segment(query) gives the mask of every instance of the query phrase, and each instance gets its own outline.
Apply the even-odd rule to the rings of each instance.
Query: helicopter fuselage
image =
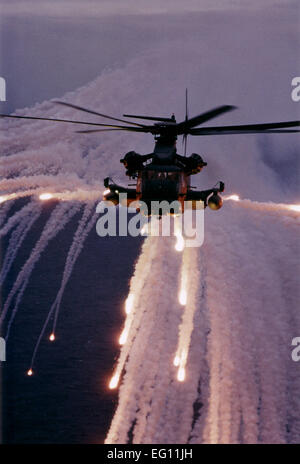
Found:
[[[222,205],[221,197],[216,194],[224,190],[224,183],[220,187],[198,192],[191,189],[190,182],[190,176],[201,171],[206,164],[200,156],[194,153],[189,157],[185,157],[177,154],[176,147],[176,136],[168,134],[167,136],[161,136],[156,138],[156,142],[153,153],[145,155],[140,155],[135,152],[128,152],[121,161],[127,170],[126,173],[129,177],[136,180],[135,189],[129,189],[110,182],[108,177],[104,183],[106,190],[103,196],[103,200],[111,200],[116,206],[119,202],[119,193],[127,193],[126,207],[135,202],[142,203],[147,206],[147,211],[151,211],[151,206],[152,202],[167,202],[172,205],[176,200],[179,204],[180,213],[184,211],[186,201],[190,201],[193,209],[199,207],[195,204],[200,201],[207,207],[207,199],[211,194],[214,201],[214,205],[213,209],[219,209]]]

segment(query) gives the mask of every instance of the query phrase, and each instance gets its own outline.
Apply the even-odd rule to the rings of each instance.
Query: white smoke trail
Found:
[[[251,392],[245,377],[253,378],[252,358],[240,346],[242,335],[247,327],[247,313],[240,314],[240,306],[248,303],[237,297],[241,294],[240,268],[244,256],[238,250],[241,232],[239,225],[232,220],[230,215],[230,220],[225,221],[213,234],[211,230],[206,235],[206,242],[203,248],[206,268],[207,304],[209,309],[210,327],[211,331],[209,336],[208,353],[211,367],[209,409],[203,437],[206,442],[213,443],[237,441],[238,437],[231,437],[231,426],[233,422],[232,415],[235,411],[235,407],[239,408],[238,394],[243,395],[242,383],[247,386],[247,390]],[[251,421],[251,411],[257,407],[256,401],[248,401],[244,407],[249,409],[247,422],[244,426],[248,429],[255,428],[257,418],[253,412],[254,419]],[[237,375],[235,381],[242,379],[237,392],[233,380],[235,369],[240,369],[243,365],[242,371]],[[252,340],[252,334],[245,334],[244,344],[248,350],[252,349],[248,345]],[[250,442],[257,437],[257,429],[249,437]],[[235,420],[235,426],[240,423],[240,417],[236,415]],[[236,343],[234,339],[239,337]]]
[[[190,347],[189,365],[186,383],[174,382],[175,373],[172,364],[176,342],[174,337],[179,325],[178,302],[173,299],[181,279],[173,278],[171,283],[166,277],[164,269],[179,269],[174,264],[172,253],[160,244],[155,262],[161,260],[162,271],[152,265],[152,273],[144,288],[144,316],[130,349],[123,383],[120,389],[119,403],[106,443],[126,443],[131,429],[134,443],[200,443],[222,443],[293,442],[298,434],[299,420],[295,418],[295,408],[299,412],[300,407],[296,391],[298,385],[292,367],[287,369],[292,325],[289,320],[292,313],[294,327],[299,327],[299,315],[296,310],[295,292],[298,268],[295,238],[299,219],[292,211],[259,206],[244,209],[244,204],[226,204],[221,214],[207,216],[205,242],[199,254],[192,249],[183,253],[189,253],[187,282],[195,285],[187,291],[187,307],[192,293],[198,313],[182,314],[190,320],[182,321],[181,330],[188,341],[194,325]],[[164,275],[165,285],[158,304],[153,289],[153,274]],[[293,286],[288,278],[289,291],[283,291],[279,276],[283,263],[292,263],[292,270],[285,264],[284,272],[293,277]],[[288,236],[289,247],[280,239],[285,229]],[[276,231],[269,240],[267,232],[276,225]],[[148,309],[148,295],[152,295],[152,306]],[[159,281],[154,288],[159,292]],[[169,294],[168,304],[163,302]],[[167,318],[168,326],[163,323]]]
[[[290,217],[296,219],[299,223],[300,219],[299,213],[300,211],[300,204],[292,204],[269,202],[262,202],[245,199],[241,200],[237,195],[232,195],[224,198],[225,201],[231,200],[238,203],[240,207],[251,209],[256,211],[260,211],[261,213],[265,213],[278,215],[279,214]]]
[[[15,192],[19,190],[32,189],[38,187],[42,187],[46,188],[53,187],[72,189],[79,187],[85,186],[85,183],[80,180],[77,175],[73,174],[68,176],[59,174],[55,176],[47,175],[24,176],[11,179],[4,179],[0,181],[0,188],[1,192]]]
[[[71,275],[75,263],[82,249],[84,242],[87,237],[97,218],[95,214],[91,219],[90,216],[93,211],[94,204],[86,206],[78,227],[75,234],[67,257],[61,285],[55,300],[50,309],[45,320],[34,348],[29,371],[33,372],[34,364],[38,350],[46,329],[52,316],[54,315],[54,322],[50,338],[51,342],[55,340],[55,331],[62,297],[67,283]]]
[[[56,298],[50,310],[52,313],[52,308],[56,307],[55,312],[52,334],[54,333],[56,328],[57,320],[63,294],[68,281],[72,273],[73,268],[77,259],[79,255],[82,250],[84,243],[90,231],[94,225],[97,219],[97,215],[92,213],[95,213],[95,204],[93,203],[85,206],[83,214],[73,238],[73,242],[72,243],[67,257],[61,285]]]
[[[2,227],[2,226],[5,221],[10,209],[12,205],[13,204],[9,202],[2,205],[1,204],[0,215],[0,227]],[[0,205],[1,203],[1,196],[0,198]]]
[[[263,217],[260,209],[249,216],[249,211],[244,213],[235,205],[232,212],[227,210],[228,219],[221,224],[218,217],[211,217],[212,226],[206,235],[206,244],[203,248],[206,257],[207,283],[207,301],[210,315],[209,356],[211,366],[209,410],[204,433],[204,441],[213,442],[271,442],[278,443],[287,441],[286,428],[288,421],[284,414],[288,410],[287,403],[292,400],[295,407],[295,397],[288,399],[286,395],[292,370],[287,376],[287,364],[292,327],[288,325],[288,314],[295,311],[295,301],[287,301],[287,295],[283,298],[280,279],[281,263],[286,260],[293,267],[288,271],[289,279],[299,266],[293,256],[296,250],[283,251],[286,247],[281,238],[287,225],[286,219],[279,210],[269,213],[267,208]],[[289,233],[289,243],[293,247],[295,243],[295,233]],[[297,225],[296,217],[293,224],[288,221],[288,230]],[[295,295],[296,283],[293,277],[294,287],[290,294]],[[273,222],[272,237],[267,234]],[[299,316],[294,322],[299,329]],[[213,235],[213,229],[219,231]],[[238,424],[242,424],[241,431]]]
[[[119,399],[119,404],[106,440],[107,443],[119,443],[126,442],[129,429],[136,416],[137,408],[144,412],[151,410],[153,416],[159,413],[159,405],[153,403],[154,397],[154,386],[161,376],[168,383],[168,373],[172,364],[171,360],[176,346],[176,328],[179,322],[180,309],[178,303],[176,310],[170,306],[172,313],[168,316],[166,312],[166,303],[172,294],[169,290],[176,288],[178,279],[178,267],[181,257],[169,246],[175,239],[155,237],[150,237],[147,241],[151,248],[156,243],[152,260],[151,272],[143,284],[143,291],[137,312],[138,318],[135,317],[133,321],[136,325],[135,330],[136,334],[130,350],[123,382],[120,388]],[[137,417],[137,428],[135,432],[134,443],[139,441],[138,435],[143,433],[145,424],[139,423],[139,419],[144,421],[147,414],[140,413]],[[172,255],[172,267],[166,266],[166,258],[168,252]],[[136,279],[139,279],[138,268],[136,268]],[[168,338],[164,337],[168,326]],[[162,392],[164,387],[160,386],[158,391]],[[163,273],[164,279],[158,278]]]
[[[7,334],[9,334],[10,327],[18,308],[18,304],[20,301],[20,295],[22,295],[24,291],[30,276],[35,265],[39,259],[40,255],[51,239],[55,237],[60,230],[64,227],[74,214],[76,214],[80,208],[80,204],[77,203],[73,204],[60,204],[54,209],[45,227],[30,256],[19,273],[13,286],[4,304],[0,319],[0,324],[3,323],[13,299],[17,293],[19,293],[17,301],[12,311],[8,324]]]
[[[52,307],[50,311],[48,313],[41,330],[38,338],[35,345],[32,356],[30,364],[30,367],[27,372],[27,375],[32,375],[34,371],[34,364],[37,353],[41,342],[44,335],[46,329],[48,325],[50,320],[53,315],[55,307]]]
[[[21,221],[29,214],[31,214],[33,207],[33,203],[29,202],[19,210],[10,217],[0,231],[0,237],[4,236],[8,233]]]
[[[39,217],[41,213],[41,207],[37,203],[33,202],[31,204],[33,209],[28,212],[28,214],[23,217],[22,220],[14,231],[12,232],[5,255],[3,261],[0,276],[0,285],[2,284],[6,277],[21,246],[29,231],[34,223]]]
[[[92,201],[100,200],[101,196],[99,188],[91,188],[85,189],[81,188],[70,191],[52,191],[55,189],[51,189],[51,191],[45,191],[45,188],[41,187],[41,188],[32,189],[20,191],[14,193],[3,195],[1,198],[2,202],[10,203],[14,203],[10,200],[16,200],[22,198],[29,197],[33,197],[42,201],[46,201],[52,199],[58,201],[78,201],[86,203]]]
[[[194,314],[196,309],[196,303],[195,299],[197,291],[197,283],[198,285],[197,272],[193,275],[194,269],[196,269],[198,264],[197,255],[197,249],[185,248],[183,255],[181,274],[181,280],[179,292],[179,300],[181,304],[185,306],[182,317],[182,321],[179,328],[179,336],[178,345],[175,356],[174,363],[178,368],[178,380],[185,380],[185,368],[188,356],[191,336],[193,329]],[[194,283],[196,279],[196,284]]]
[[[135,271],[130,284],[130,291],[126,302],[125,309],[128,315],[127,316],[124,327],[126,326],[126,321],[129,328],[126,342],[122,348],[120,354],[113,376],[117,381],[120,377],[137,332],[143,320],[145,308],[143,304],[144,298],[144,288],[151,272],[153,272],[152,268],[154,261],[157,257],[158,249],[158,239],[154,237],[148,237],[144,243],[142,249]],[[110,429],[107,440],[110,440],[118,431],[120,424],[123,419],[123,412],[125,408],[127,411],[127,398],[120,398],[118,409]]]
[[[181,382],[172,380],[166,393],[165,403],[160,415],[155,433],[152,442],[175,443],[187,443],[190,435],[195,413],[194,408],[199,393],[198,388],[200,371],[203,375],[203,363],[205,356],[206,325],[203,319],[204,308],[200,276],[201,272],[199,253],[201,251],[197,248],[185,248],[181,270],[180,282],[182,285],[182,276],[183,272],[187,273],[186,283],[187,297],[186,305],[181,316],[181,322],[179,326],[179,338],[177,348],[177,352],[183,352],[183,359],[179,360],[179,365],[186,370],[185,375],[185,381]],[[196,329],[197,336],[196,351],[192,343],[192,335]],[[175,379],[176,377],[176,372],[172,372]]]

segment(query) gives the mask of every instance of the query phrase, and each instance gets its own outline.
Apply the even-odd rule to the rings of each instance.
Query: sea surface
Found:
[[[52,326],[47,330],[37,356],[32,378],[26,375],[35,343],[48,312],[59,288],[66,256],[79,219],[80,213],[50,242],[33,271],[13,325],[7,345],[7,360],[1,364],[2,378],[2,428],[2,443],[40,443],[103,443],[117,403],[117,391],[111,392],[107,387],[119,350],[118,340],[124,319],[124,304],[129,288],[129,283],[143,238],[119,237],[100,238],[93,228],[76,263],[71,277],[64,294],[59,319],[55,344],[47,340]],[[26,238],[19,252],[2,293],[3,303],[17,275],[30,253],[54,204],[44,205],[43,213]],[[2,241],[2,256],[7,242]]]

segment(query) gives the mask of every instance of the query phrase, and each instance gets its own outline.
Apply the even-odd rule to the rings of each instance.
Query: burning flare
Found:
[[[110,390],[111,389],[115,389],[118,385],[119,381],[119,376],[120,375],[116,374],[111,378],[109,385]]]
[[[125,310],[126,314],[130,314],[131,310],[132,311],[134,299],[134,295],[133,294],[129,294],[126,300],[125,305]]]
[[[49,200],[53,198],[53,194],[49,193],[44,193],[39,195],[39,199],[43,201]]]
[[[300,205],[288,205],[288,209],[292,210],[293,211],[300,212]]]
[[[182,236],[177,236],[177,241],[175,246],[175,250],[179,252],[183,251],[185,244],[184,240]]]
[[[179,302],[182,306],[185,306],[187,302],[187,293],[185,288],[182,288],[179,293],[179,298],[178,296]]]
[[[173,364],[175,367],[178,367],[180,363],[180,359],[179,355],[177,355],[174,357]]]
[[[126,343],[128,334],[128,330],[126,329],[124,329],[121,334],[120,338],[119,339],[119,343],[120,345],[124,345]]]
[[[240,201],[240,199],[239,195],[235,194],[232,194],[232,195],[224,197],[225,200],[238,201]]]
[[[184,367],[180,367],[178,370],[178,372],[177,377],[178,381],[183,382],[185,379],[185,369]]]

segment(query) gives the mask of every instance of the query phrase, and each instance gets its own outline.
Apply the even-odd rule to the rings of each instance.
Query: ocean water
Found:
[[[124,319],[123,304],[127,295],[130,278],[143,238],[119,237],[100,238],[93,227],[76,264],[64,295],[57,330],[57,340],[53,344],[48,341],[51,325],[46,333],[37,356],[32,378],[26,375],[34,346],[44,321],[59,288],[65,260],[80,215],[77,215],[55,239],[51,241],[34,270],[15,319],[7,345],[7,361],[2,364],[3,430],[2,437],[3,443],[103,443],[116,405],[117,391],[111,392],[107,387],[119,349],[118,339]],[[47,203],[40,218],[35,224],[20,250],[9,275],[1,295],[4,300],[22,265],[30,253],[52,206]],[[3,240],[2,249],[7,245]]]

